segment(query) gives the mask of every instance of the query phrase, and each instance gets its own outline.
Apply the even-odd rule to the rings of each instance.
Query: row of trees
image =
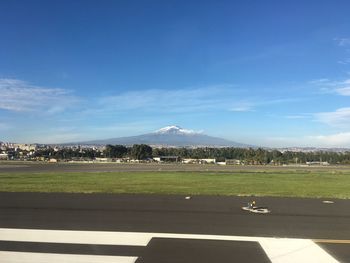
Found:
[[[105,157],[112,158],[121,158],[130,157],[137,160],[142,160],[153,157],[153,149],[149,145],[141,144],[136,144],[131,147],[126,147],[122,145],[106,145],[104,152]]]
[[[240,160],[247,164],[268,164],[272,162],[278,165],[296,163],[300,164],[308,162],[327,162],[331,164],[350,164],[350,152],[341,153],[337,152],[317,151],[319,152],[297,152],[287,151],[283,152],[276,150],[270,150],[259,148],[255,149],[251,148],[238,148],[228,147],[226,148],[197,148],[193,149],[179,148],[168,148],[154,149],[152,153],[156,156],[169,155],[175,155],[184,158],[215,158],[219,161],[223,161],[227,159],[235,159]]]
[[[214,158],[218,161],[223,161],[227,159],[235,159],[240,160],[246,164],[268,164],[273,162],[277,165],[295,163],[318,162],[327,162],[331,164],[350,164],[350,152],[341,153],[321,151],[317,152],[290,152],[292,151],[281,152],[277,150],[268,150],[260,148],[256,149],[250,148],[235,148],[231,147],[223,148],[211,148],[207,147],[203,148],[153,148],[144,144],[136,144],[131,147],[127,147],[122,145],[107,145],[103,151],[88,149],[76,149],[66,148],[58,150],[48,149],[37,151],[33,154],[33,157],[39,157],[63,159],[82,158],[92,159],[97,157],[116,158],[124,158],[128,157],[134,159],[143,160],[149,158],[160,156],[177,156],[181,158],[188,158],[199,159]]]
[[[201,159],[214,158],[218,161],[224,161],[227,159],[235,159],[240,160],[247,164],[268,164],[272,162],[278,165],[294,163],[319,162],[327,162],[331,164],[350,164],[350,152],[343,153],[322,151],[314,152],[297,152],[287,151],[283,152],[276,150],[268,150],[260,148],[256,149],[250,148],[235,148],[231,147],[223,148],[211,148],[207,147],[203,148],[195,148],[191,149],[187,148],[156,148],[152,149],[149,145],[140,144],[142,145],[133,145],[133,147],[127,147],[119,145],[107,145],[104,153],[106,157],[115,158],[130,157],[136,159],[143,159],[160,156],[177,156],[181,158],[186,158]]]
[[[143,144],[136,144],[131,147],[126,147],[122,145],[107,145],[104,151],[95,150],[90,148],[83,148],[85,149],[78,148],[63,148],[59,150],[54,150],[53,148],[38,150],[34,152],[31,156],[34,158],[42,157],[46,158],[67,159],[83,158],[84,159],[91,159],[103,157],[110,158],[123,158],[128,157],[139,160],[143,160],[148,158],[152,158],[152,149],[150,146]]]
[[[64,148],[59,150],[55,150],[52,148],[48,148],[50,149],[43,149],[35,151],[32,155],[33,158],[42,157],[46,158],[67,159],[81,158],[92,159],[103,156],[103,153],[99,151],[90,148],[84,149],[80,149]]]

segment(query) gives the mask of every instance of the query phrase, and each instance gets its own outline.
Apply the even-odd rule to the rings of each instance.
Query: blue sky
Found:
[[[167,125],[173,125],[244,143],[274,147],[295,146],[350,147],[350,1],[344,1],[177,1],[154,1],[150,0],[128,1],[24,1],[2,0],[0,7],[0,141],[31,143],[56,143],[128,136],[151,132]]]

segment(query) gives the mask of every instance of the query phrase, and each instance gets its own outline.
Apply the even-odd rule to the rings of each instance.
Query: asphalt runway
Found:
[[[258,165],[250,166],[234,165],[194,164],[168,164],[164,163],[160,164],[156,163],[90,163],[54,163],[32,162],[10,162],[0,162],[0,173],[16,173],[14,172],[23,173],[30,172],[35,173],[58,172],[139,172],[146,171],[150,172],[165,171],[199,171],[204,172],[208,171],[215,172],[233,172],[244,171],[246,172],[253,171],[318,171],[322,172],[327,171],[350,171],[350,166],[269,166]]]
[[[289,246],[298,246],[302,243],[303,248],[314,249],[313,258],[303,262],[350,262],[350,200],[334,200],[290,198],[256,198],[257,203],[268,207],[272,210],[271,214],[263,215],[253,214],[240,209],[251,199],[244,197],[195,196],[187,200],[185,196],[163,195],[68,194],[20,193],[0,193],[0,262],[19,262],[10,260],[22,256],[26,263],[31,258],[37,263],[44,254],[52,262],[135,262],[139,263],[212,262],[287,262],[272,256],[276,251],[275,246],[280,253]],[[323,256],[327,259],[317,261],[311,261]],[[86,256],[93,257],[90,261],[84,261]],[[326,204],[322,201],[334,201]],[[121,240],[113,240],[117,237]]]

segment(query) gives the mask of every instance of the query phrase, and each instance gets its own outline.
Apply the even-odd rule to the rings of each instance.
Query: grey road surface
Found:
[[[324,203],[322,199],[276,198],[255,198],[258,204],[267,206],[272,210],[271,214],[265,215],[252,214],[240,209],[250,200],[246,197],[231,197],[197,196],[187,200],[184,196],[88,194],[5,193],[0,193],[0,228],[99,231],[108,231],[187,234],[216,235],[292,238],[303,238],[317,240],[318,244],[340,262],[350,262],[350,241],[350,215],[349,200],[327,200],[335,203]],[[61,244],[53,242],[44,242],[0,241],[0,251],[12,251],[81,254],[134,256],[138,258],[136,262],[236,262],[271,262],[257,242],[248,242],[213,240],[203,240],[160,238],[153,238],[146,247],[75,244]]]

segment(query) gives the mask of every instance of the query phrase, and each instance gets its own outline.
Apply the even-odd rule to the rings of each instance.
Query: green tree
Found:
[[[132,158],[133,158],[137,160],[144,160],[152,157],[152,149],[149,145],[141,144],[136,144],[132,146],[130,154]]]
[[[104,156],[108,157],[109,158],[121,158],[125,156],[127,152],[127,148],[125,146],[121,145],[106,145],[104,152]]]

